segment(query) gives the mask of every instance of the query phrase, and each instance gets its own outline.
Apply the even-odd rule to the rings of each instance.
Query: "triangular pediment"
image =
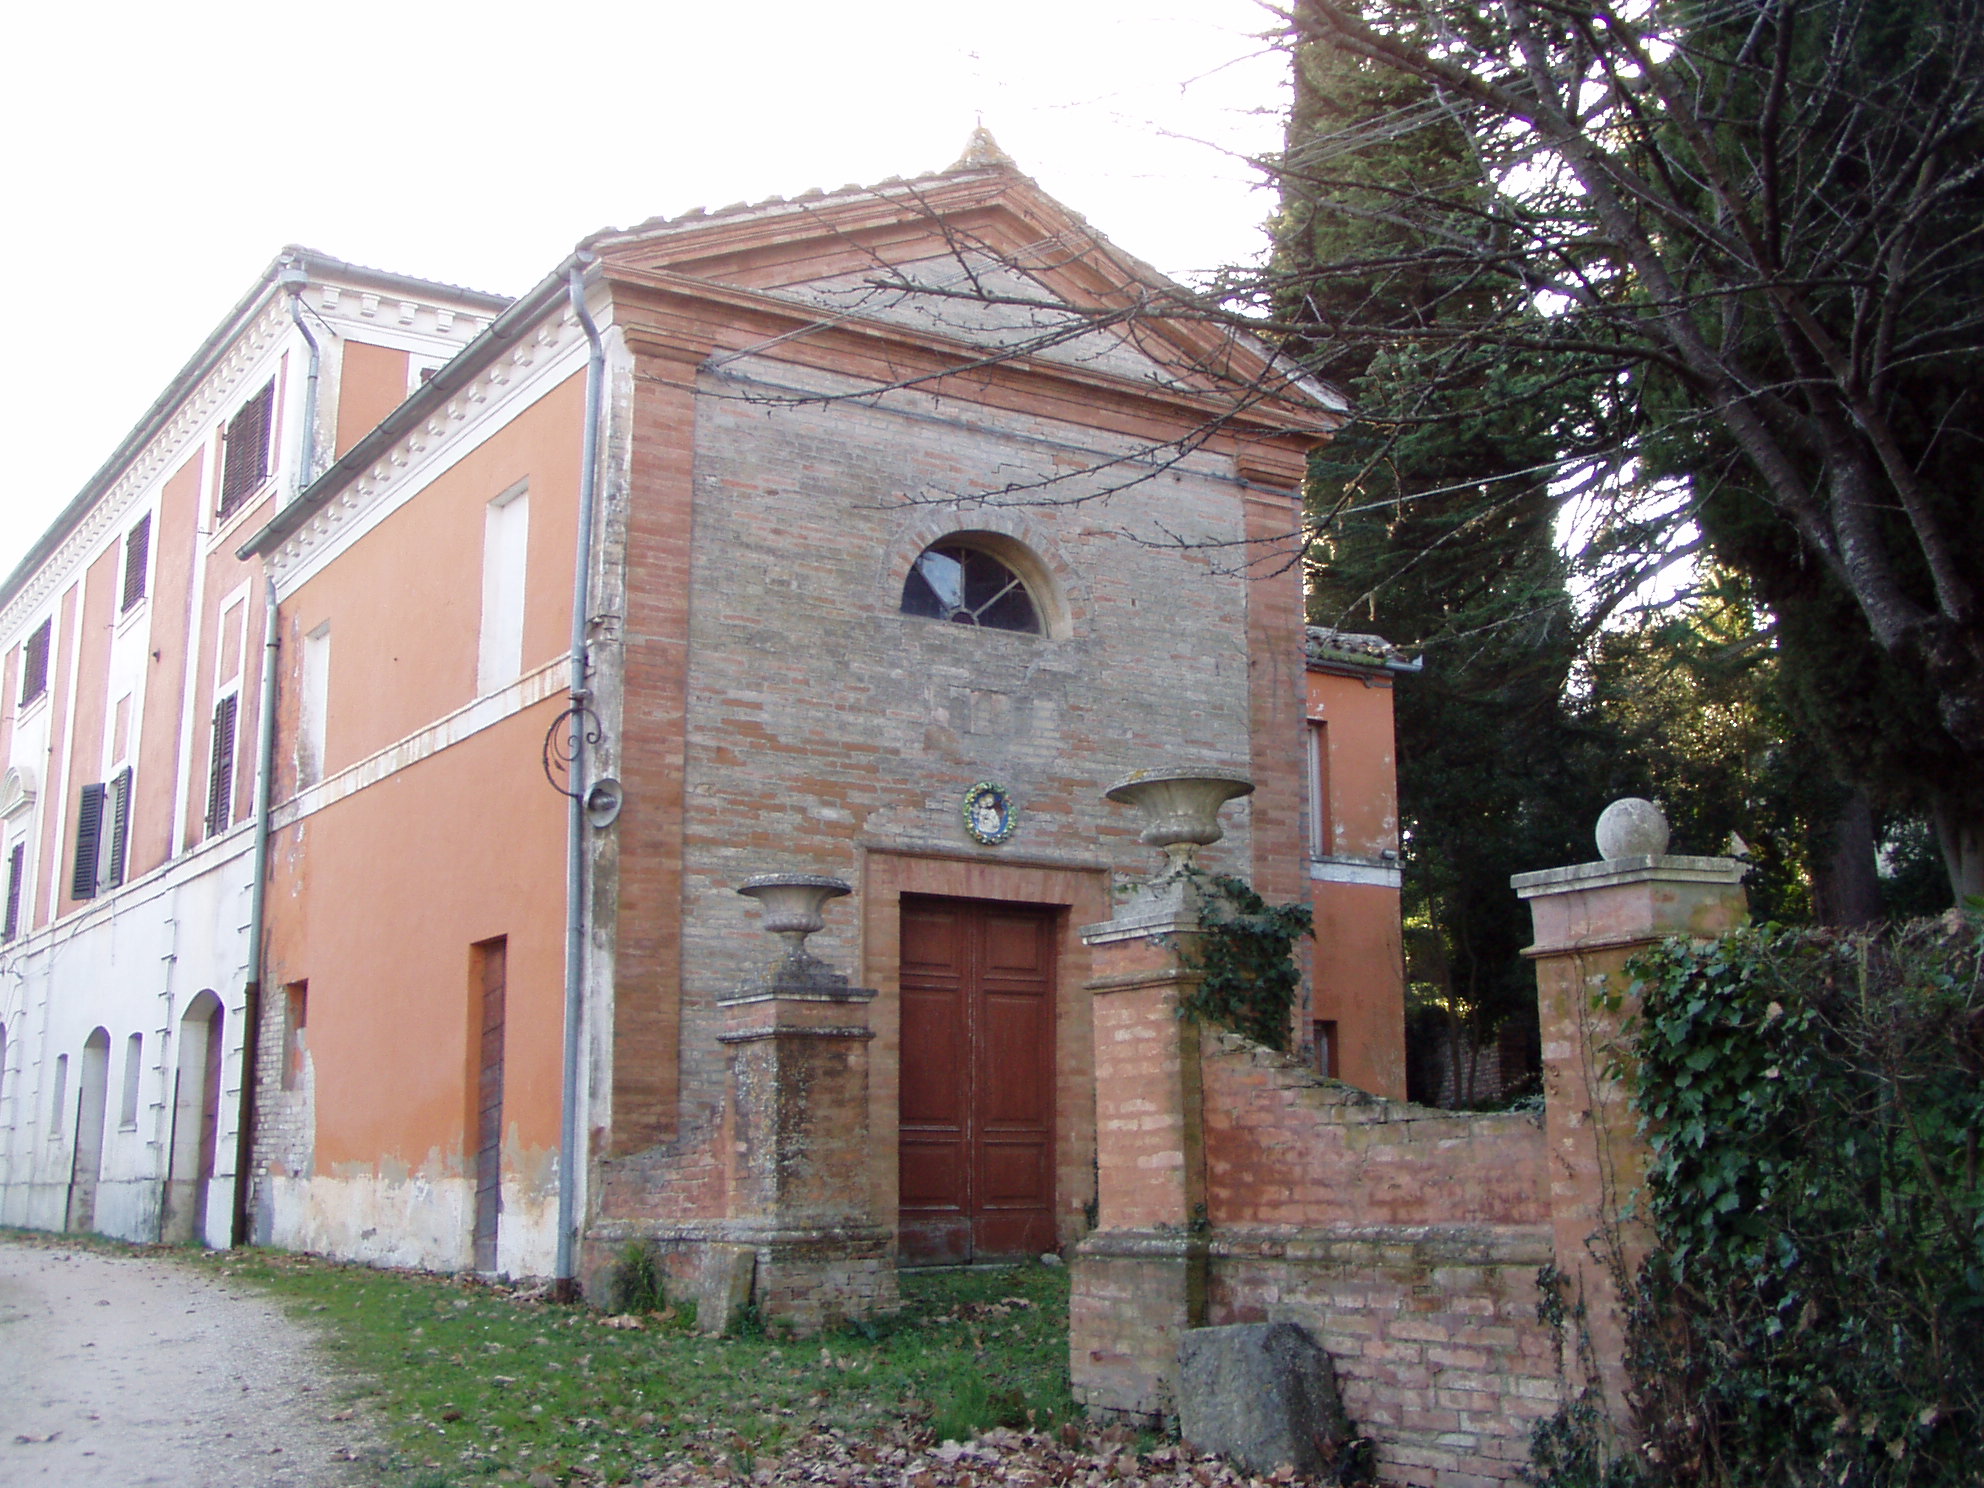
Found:
[[[886,326],[953,346],[963,344],[1180,396],[1232,395],[1236,386],[1254,385],[1247,402],[1263,422],[1327,430],[1345,406],[1329,389],[1297,376],[1245,333],[1193,312],[1187,293],[1112,245],[1015,169],[967,162],[939,175],[739,206],[597,235],[585,245],[613,266],[661,277],[680,290],[697,281],[803,308],[822,323]]]
[[[1134,326],[1119,319],[1114,306],[1072,303],[1040,279],[982,249],[959,251],[786,286],[773,292],[833,316],[851,316],[898,325],[1003,352],[1018,352],[1178,391],[1194,386],[1183,368],[1133,344]]]

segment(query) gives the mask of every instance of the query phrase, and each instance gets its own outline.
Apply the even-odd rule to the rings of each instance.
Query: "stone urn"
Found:
[[[806,938],[824,927],[824,906],[828,900],[852,893],[849,883],[829,876],[803,873],[773,873],[752,876],[736,892],[756,900],[761,906],[761,929],[781,937],[787,945],[784,954],[767,974],[769,980],[787,980],[797,975],[803,980],[825,980],[835,975],[805,949]]]
[[[1163,850],[1168,863],[1160,878],[1176,877],[1190,866],[1198,848],[1219,841],[1224,835],[1217,816],[1225,802],[1252,794],[1255,788],[1251,780],[1238,772],[1198,768],[1138,771],[1106,790],[1106,800],[1135,807],[1145,821],[1139,840]]]

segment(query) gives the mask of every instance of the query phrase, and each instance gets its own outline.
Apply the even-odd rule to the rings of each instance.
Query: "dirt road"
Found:
[[[118,1255],[0,1237],[0,1485],[169,1485],[173,1488],[342,1488],[375,1482],[376,1447],[362,1410],[356,1413],[306,1331],[264,1298],[202,1276],[170,1260]]]

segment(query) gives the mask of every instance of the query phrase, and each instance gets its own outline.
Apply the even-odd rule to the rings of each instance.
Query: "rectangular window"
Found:
[[[124,548],[124,569],[121,606],[122,612],[129,612],[146,596],[151,529],[151,516],[148,512],[127,532]]]
[[[139,1032],[128,1036],[120,1113],[120,1126],[134,1129],[137,1123],[142,1073],[142,1054],[143,1036]]]
[[[299,981],[286,986],[286,1019],[284,1033],[281,1085],[284,1090],[296,1090],[301,1084],[306,1053],[307,1007],[307,982]]]
[[[1316,1072],[1332,1080],[1340,1078],[1339,1070],[1340,1048],[1337,1022],[1333,1020],[1317,1020],[1313,1023]]]
[[[64,1132],[66,1108],[66,1091],[68,1067],[68,1054],[61,1054],[56,1057],[53,1086],[53,1100],[48,1135],[50,1141],[60,1140]]]
[[[77,838],[71,897],[78,900],[94,898],[104,889],[118,887],[124,880],[134,771],[128,765],[107,782],[84,785],[79,805]]]
[[[234,775],[238,693],[230,693],[217,703],[213,714],[208,799],[205,819],[206,835],[210,837],[225,831],[231,822]]]
[[[1307,835],[1309,857],[1318,859],[1328,857],[1332,850],[1332,841],[1329,793],[1329,747],[1326,721],[1308,720],[1306,735],[1308,803]]]
[[[301,664],[300,714],[297,751],[297,783],[300,790],[321,780],[324,770],[330,657],[330,624],[326,623],[304,637]]]
[[[7,882],[4,917],[4,924],[0,926],[0,940],[12,941],[20,931],[20,914],[25,866],[25,842],[13,845],[8,857]]]
[[[29,636],[25,644],[20,699],[23,706],[43,696],[47,692],[52,626],[52,620],[44,620]]]
[[[487,694],[510,684],[521,674],[528,521],[527,489],[520,485],[490,503],[486,510],[481,629],[477,676],[478,693]]]
[[[268,477],[274,387],[273,380],[248,399],[225,427],[222,475],[218,512],[223,517],[233,513]]]
[[[103,840],[104,810],[108,791],[103,783],[91,783],[83,787],[79,803],[75,856],[72,873],[71,898],[81,900],[94,898],[98,891],[98,878]]]

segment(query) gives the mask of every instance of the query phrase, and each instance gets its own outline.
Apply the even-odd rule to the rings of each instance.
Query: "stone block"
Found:
[[[1249,1473],[1267,1473],[1284,1466],[1330,1481],[1344,1480],[1353,1466],[1354,1433],[1341,1403],[1331,1359],[1304,1327],[1283,1322],[1194,1329],[1183,1334],[1178,1348],[1180,1433],[1198,1448],[1227,1457]]]
[[[756,1246],[716,1243],[704,1247],[698,1258],[691,1296],[697,1304],[697,1329],[705,1334],[718,1335],[730,1332],[752,1300],[757,1254]]]

